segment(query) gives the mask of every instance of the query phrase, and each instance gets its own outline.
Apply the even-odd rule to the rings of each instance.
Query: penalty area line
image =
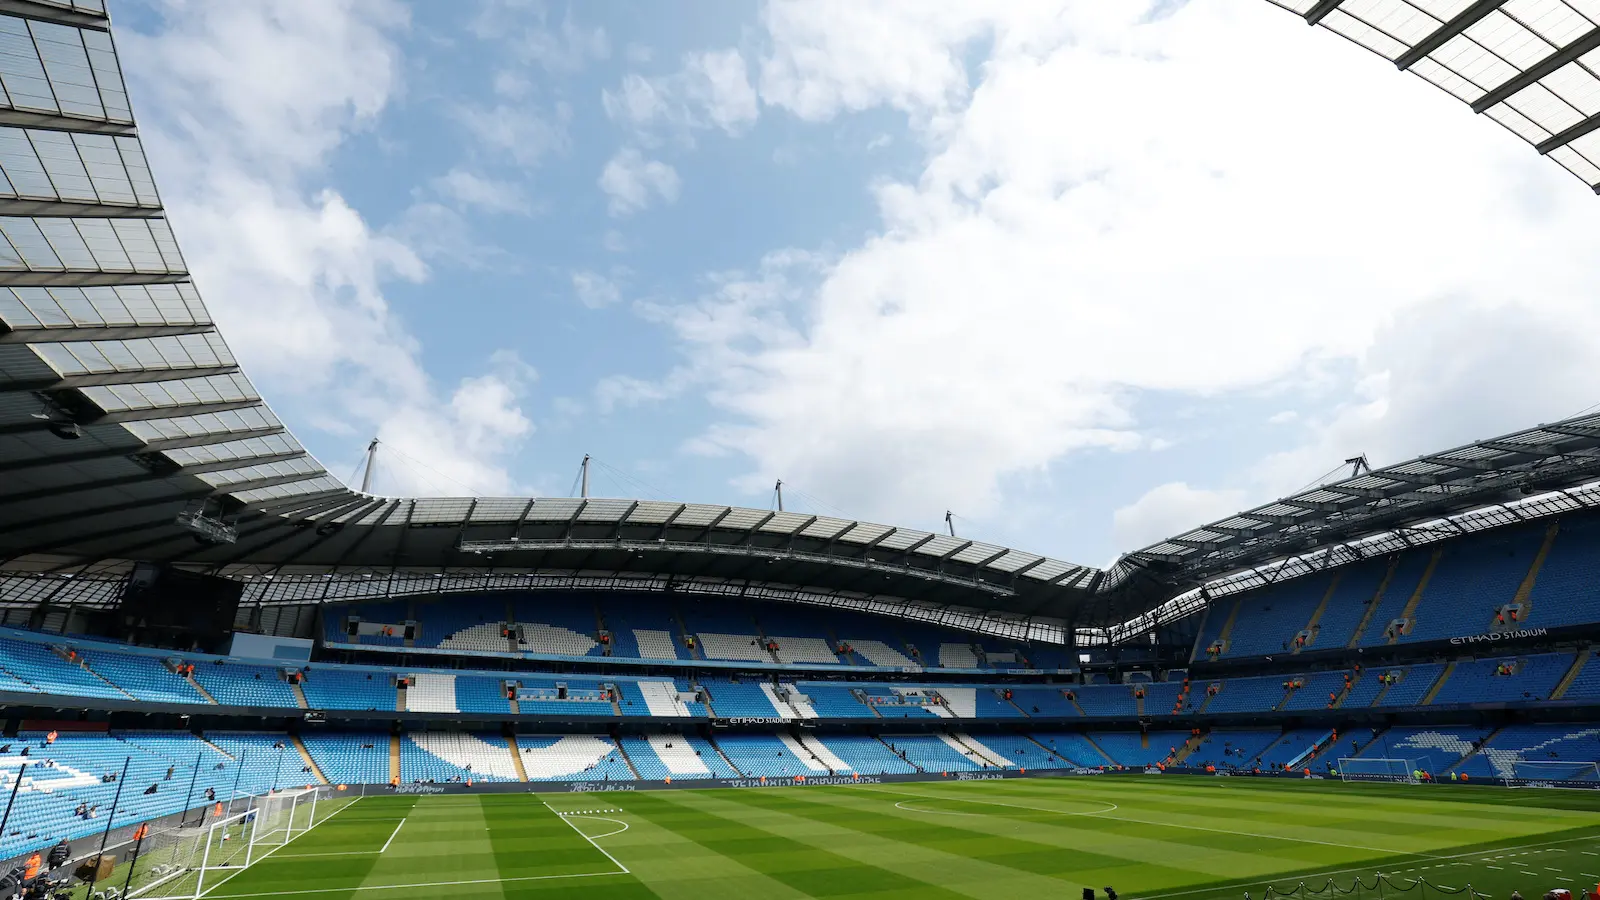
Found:
[[[405,823],[407,819],[402,819],[397,825],[395,829],[391,834],[383,846],[378,852],[381,855],[387,851]]]
[[[500,878],[379,885],[364,885],[351,887],[300,889],[218,895],[219,900],[230,900],[236,898],[273,897],[360,891],[375,891],[494,884],[517,883],[546,880],[612,876],[631,873],[614,871]]]
[[[566,823],[597,850],[608,858],[620,870],[620,874],[632,874],[630,870],[610,853],[602,847],[567,817],[562,815],[558,812],[545,801],[541,799],[541,803],[558,819]]]

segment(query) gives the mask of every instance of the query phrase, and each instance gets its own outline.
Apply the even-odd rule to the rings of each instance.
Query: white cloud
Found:
[[[637,149],[627,148],[618,152],[605,166],[598,181],[600,187],[609,199],[608,208],[612,216],[625,216],[643,210],[659,200],[670,204],[676,200],[680,189],[680,179],[674,167],[660,161],[647,159]]]
[[[473,140],[494,155],[506,158],[523,167],[535,167],[548,155],[566,149],[569,140],[567,126],[571,116],[571,108],[559,103],[549,112],[536,107],[531,101],[522,100],[487,106],[465,103],[456,107],[454,114]]]
[[[629,72],[616,90],[606,89],[602,95],[604,108],[612,119],[629,127],[640,141],[652,143],[664,132],[686,142],[692,142],[691,131],[715,127],[731,135],[739,134],[759,117],[758,95],[748,81],[748,66],[740,51],[731,49],[692,53],[684,56],[680,70],[670,75],[649,77]]]
[[[126,29],[117,35],[147,150],[197,285],[234,350],[269,399],[293,421],[327,425],[338,436],[440,431],[468,427],[482,434],[515,434],[520,413],[506,393],[497,405],[480,398],[491,383],[512,389],[509,375],[490,373],[483,386],[461,388],[441,399],[420,361],[418,344],[389,308],[383,286],[396,279],[418,282],[429,275],[424,259],[436,249],[412,243],[398,231],[374,229],[342,196],[318,185],[332,152],[357,131],[370,128],[399,88],[397,34],[409,24],[403,6],[384,0],[304,0],[270,5],[169,0],[161,5],[162,30],[150,35]],[[504,489],[511,482],[502,464],[507,442],[452,445],[395,439],[420,460],[459,469],[476,490]]]
[[[614,280],[595,272],[585,270],[573,272],[571,277],[574,293],[583,305],[592,309],[602,308],[616,304],[621,298],[621,289]]]
[[[512,214],[527,214],[530,210],[530,204],[521,186],[510,182],[489,178],[457,167],[432,181],[431,186],[437,194],[462,206],[493,213]]]
[[[1388,417],[1380,428],[1406,447],[1529,414],[1511,402],[1463,403],[1444,386],[1492,381],[1502,366],[1521,367],[1517,388],[1559,393],[1599,330],[1600,263],[1585,245],[1600,226],[1600,206],[1552,165],[1419,80],[1400,78],[1380,61],[1257,0],[1218,0],[1151,18],[1152,4],[769,4],[772,52],[761,64],[763,99],[813,121],[881,106],[906,111],[929,154],[920,173],[875,188],[882,224],[871,237],[804,277],[777,270],[721,283],[703,300],[659,317],[672,327],[722,419],[701,439],[750,460],[749,485],[782,476],[852,500],[852,512],[897,521],[927,519],[927,497],[980,518],[1000,508],[1006,480],[1042,470],[1085,448],[1151,446],[1135,414],[1137,397],[1156,392],[1209,401],[1341,368],[1359,372],[1366,401],[1338,415],[1359,422],[1413,392],[1457,401],[1456,412]],[[1508,300],[1568,327],[1565,346],[1520,346],[1453,366],[1470,328],[1486,346],[1506,347],[1509,323],[1453,311],[1505,307]],[[1246,495],[1269,483],[1294,489],[1350,453],[1326,447],[1282,464],[1293,476],[1234,476]],[[1198,515],[1201,488],[1148,500],[1139,516],[1166,502]],[[964,62],[978,46],[990,51],[970,77]],[[1230,469],[1258,462],[1242,454],[1224,461]]]
[[[1239,510],[1245,495],[1243,491],[1198,489],[1182,482],[1171,482],[1152,488],[1132,503],[1117,509],[1112,516],[1113,537],[1117,546],[1126,550],[1139,549],[1184,532],[1204,523],[1215,521]]]
[[[554,74],[571,74],[581,70],[590,62],[609,58],[610,42],[603,27],[583,27],[574,20],[570,6],[558,24],[551,24],[548,5],[540,0],[490,0],[471,22],[472,31],[480,38],[506,44],[521,62],[537,65]]]

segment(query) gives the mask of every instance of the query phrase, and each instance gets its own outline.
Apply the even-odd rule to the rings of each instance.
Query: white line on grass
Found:
[[[541,799],[542,803],[555,815],[557,819],[566,823],[596,849],[603,854],[625,874],[632,874],[630,870],[579,828],[566,817],[562,816],[545,801]]]
[[[614,823],[622,826],[621,828],[607,833],[593,836],[595,840],[601,839],[619,834],[629,830],[630,825],[626,822],[619,820],[602,816],[579,813],[569,813],[564,817],[597,819]]]
[[[381,885],[364,885],[351,887],[299,889],[219,895],[219,900],[232,900],[236,898],[246,898],[346,892],[410,889],[524,882],[546,880],[612,876],[631,873],[623,872],[610,872],[581,873],[484,879]]]
[[[935,796],[899,791],[891,791],[872,788],[861,789],[878,793],[891,793],[921,798],[925,800],[948,800],[1033,810],[1061,815],[1101,818],[1160,827],[1174,828],[1251,837],[1255,838],[1313,844],[1388,854],[1399,852],[1389,848],[1380,848],[1278,834],[1264,834],[1211,827],[1141,819],[1107,814],[1119,808],[1116,804],[1108,804],[1110,809],[1087,812],[1077,812],[974,798]],[[1439,858],[1426,853],[1417,852],[1406,854],[1431,858]]]
[[[1269,876],[1252,879],[1237,879],[1222,884],[1221,888],[1214,886],[1138,896],[1135,900],[1162,900],[1168,898],[1218,892],[1234,885],[1243,886],[1258,884],[1270,884],[1285,875]],[[1316,872],[1294,877],[1302,879],[1353,873],[1376,871],[1379,861],[1373,861],[1361,865]],[[1557,844],[1569,844],[1581,841],[1592,841],[1596,839],[1593,835],[1520,846],[1529,847],[1545,847]],[[1433,857],[1440,860],[1477,856],[1486,851],[1473,851]],[[1506,850],[1505,855],[1514,855],[1518,845],[1500,849]],[[1536,877],[1536,873],[1522,873]],[[1290,876],[1294,873],[1283,873]]]
[[[376,855],[382,851],[374,850],[362,850],[360,851],[326,852],[299,854],[284,854],[278,857],[280,859],[297,859],[327,857],[354,856],[357,855]]]
[[[393,841],[407,820],[403,818],[397,825],[394,831],[389,838],[378,852],[380,855],[388,850]]]
[[[200,894],[201,897],[208,896],[233,878],[271,856],[275,853],[334,817],[359,803],[364,797],[357,797],[348,804],[336,810],[320,822],[316,822],[298,834],[293,836],[283,844],[276,846],[248,865],[228,872],[226,876],[211,887]]]

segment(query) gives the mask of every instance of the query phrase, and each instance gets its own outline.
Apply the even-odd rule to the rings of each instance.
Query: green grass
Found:
[[[520,794],[362,798],[210,892],[210,898],[274,897],[289,900],[546,897],[785,900],[789,898],[1077,898],[1083,886],[1115,886],[1124,898],[1262,898],[1265,889],[1321,888],[1331,876],[1343,891],[1362,878],[1370,896],[1377,872],[1389,876],[1382,895],[1389,898],[1418,878],[1448,890],[1466,887],[1500,900],[1516,889],[1533,898],[1554,887],[1590,889],[1600,874],[1600,796],[1572,792],[1169,777],[1091,777],[862,786],[550,795]],[[1403,893],[1414,900],[1445,896],[1429,887]]]

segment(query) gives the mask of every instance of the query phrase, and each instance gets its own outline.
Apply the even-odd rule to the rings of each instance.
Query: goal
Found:
[[[1387,758],[1339,758],[1338,769],[1342,781],[1363,781],[1405,783],[1417,783],[1416,772],[1421,769],[1421,764],[1415,760]]]
[[[1600,766],[1594,762],[1550,760],[1532,761],[1517,760],[1512,765],[1511,777],[1516,782],[1600,782]]]
[[[314,788],[274,792],[258,797],[248,815],[252,815],[251,824],[250,854],[246,862],[247,866],[265,853],[288,842],[311,827],[315,823],[318,792]]]

